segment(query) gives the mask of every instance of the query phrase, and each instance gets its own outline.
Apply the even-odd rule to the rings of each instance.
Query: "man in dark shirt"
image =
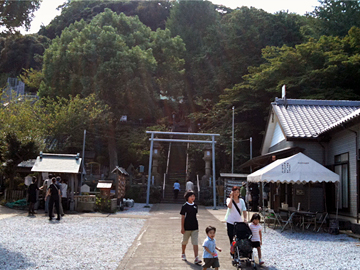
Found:
[[[191,241],[193,245],[194,254],[195,258],[194,264],[201,264],[202,261],[198,258],[198,222],[196,216],[198,209],[197,205],[194,203],[195,195],[193,191],[187,191],[185,195],[186,203],[182,207],[180,212],[181,216],[181,233],[183,234],[182,247],[182,260],[186,261],[185,249],[189,239],[191,236]]]
[[[55,220],[60,220],[59,202],[60,196],[60,191],[56,184],[56,178],[54,177],[50,180],[52,180],[52,183],[49,188],[46,197],[50,196],[49,207],[49,218],[50,222],[52,220],[53,212],[53,207],[55,203],[55,207],[57,214],[57,219]]]

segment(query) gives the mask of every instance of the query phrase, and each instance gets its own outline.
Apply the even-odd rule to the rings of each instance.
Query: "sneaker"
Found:
[[[186,256],[185,254],[182,254],[181,257],[183,261],[187,261]]]
[[[197,257],[196,256],[194,263],[196,264],[200,264],[203,262]]]
[[[259,261],[259,265],[263,265],[264,264],[264,260],[263,262],[260,258]]]

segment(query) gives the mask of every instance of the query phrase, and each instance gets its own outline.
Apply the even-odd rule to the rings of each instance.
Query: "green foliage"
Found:
[[[15,175],[18,164],[31,158],[35,158],[38,152],[38,149],[34,141],[30,140],[26,142],[20,141],[14,133],[9,133],[5,135],[4,141],[5,139],[5,144],[2,149],[2,153],[1,154],[3,159],[5,160],[6,164],[3,170],[5,175],[10,181],[10,186],[9,184],[10,189],[14,189],[15,185],[14,180]]]
[[[77,21],[83,20],[89,22],[97,15],[105,11],[107,8],[118,14],[123,13],[127,16],[138,16],[141,22],[149,27],[154,31],[159,28],[164,29],[166,20],[169,15],[171,5],[171,2],[145,1],[108,1],[90,0],[88,1],[71,1],[59,7],[62,9],[61,14],[53,19],[50,24],[41,28],[39,34],[44,35],[52,39],[53,39],[57,36],[61,36],[61,34],[64,29]]]
[[[0,1],[0,27],[5,28],[8,33],[12,33],[16,28],[23,26],[28,30],[33,17],[33,13],[40,7],[41,0],[31,0],[27,1]]]
[[[96,206],[96,211],[99,211],[105,213],[112,213],[111,208],[111,199],[107,198],[102,198],[98,196],[97,195],[95,204]]]
[[[9,36],[5,39],[3,39],[3,43],[2,48],[0,51],[0,73],[7,73],[11,77],[16,77],[25,69],[31,69],[40,70],[42,66],[42,56],[44,52],[46,47],[48,47],[49,39],[45,37],[34,34],[35,35],[15,35]]]
[[[317,18],[320,23],[319,32],[323,35],[327,35],[338,36],[342,37],[346,36],[351,27],[355,26],[360,28],[360,1],[356,0],[351,1],[337,0],[319,0],[321,6],[317,6],[311,15]]]

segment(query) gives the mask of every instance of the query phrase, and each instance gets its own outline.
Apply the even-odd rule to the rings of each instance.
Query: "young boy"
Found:
[[[217,270],[220,266],[218,258],[216,251],[217,250],[221,252],[221,248],[217,247],[216,244],[216,240],[214,239],[216,231],[216,227],[208,226],[205,230],[208,237],[204,240],[203,246],[204,250],[203,253],[204,265],[202,266],[204,270],[211,267],[216,269]]]
[[[181,256],[183,261],[186,261],[185,249],[189,239],[191,236],[191,244],[192,242],[195,258],[194,264],[201,264],[202,261],[198,258],[198,222],[196,216],[198,210],[197,206],[194,202],[195,198],[195,195],[193,191],[187,191],[185,195],[186,203],[182,207],[180,212],[181,216],[181,233],[183,234],[182,247],[182,254]]]

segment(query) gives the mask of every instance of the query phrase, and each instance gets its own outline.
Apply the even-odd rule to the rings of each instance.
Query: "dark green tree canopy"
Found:
[[[30,0],[26,1],[16,0],[2,0],[0,3],[0,26],[6,28],[6,32],[13,32],[16,28],[24,26],[28,30],[33,17],[33,12],[39,9],[42,0]]]
[[[154,31],[158,28],[165,29],[165,23],[170,12],[171,2],[165,1],[117,1],[103,0],[101,1],[97,0],[81,1],[75,0],[61,6],[62,11],[60,15],[54,18],[49,25],[44,26],[40,29],[39,34],[49,37],[51,39],[61,35],[62,31],[67,27],[74,23],[83,19],[85,22],[89,22],[97,15],[105,11],[106,8],[110,9],[118,14],[123,13],[128,16],[138,16],[141,22],[150,27]]]
[[[63,31],[61,37],[54,39],[50,47],[46,52],[44,58],[44,81],[39,95],[52,97],[59,96],[65,97],[80,94],[84,96],[95,93],[110,106],[113,112],[133,115],[135,117],[143,117],[155,113],[155,105],[160,95],[175,97],[181,93],[181,73],[183,62],[180,57],[185,47],[180,38],[171,38],[168,30],[159,30],[155,32],[140,22],[137,17],[128,17],[123,13],[118,15],[107,8],[104,13],[98,15],[88,24],[83,20],[72,25]]]
[[[24,35],[26,36],[18,35],[9,36],[3,39],[3,44],[0,48],[3,47],[0,51],[0,73],[7,73],[11,77],[15,77],[19,76],[24,69],[28,69],[32,68],[36,70],[41,70],[42,66],[42,56],[49,44],[49,39],[43,36],[40,36],[36,34],[30,35]]]
[[[356,0],[349,1],[345,0],[319,0],[321,5],[316,7],[314,11],[311,15],[319,19],[321,23],[320,29],[320,33],[324,35],[329,35],[345,37],[352,26],[360,27],[360,1]]]

